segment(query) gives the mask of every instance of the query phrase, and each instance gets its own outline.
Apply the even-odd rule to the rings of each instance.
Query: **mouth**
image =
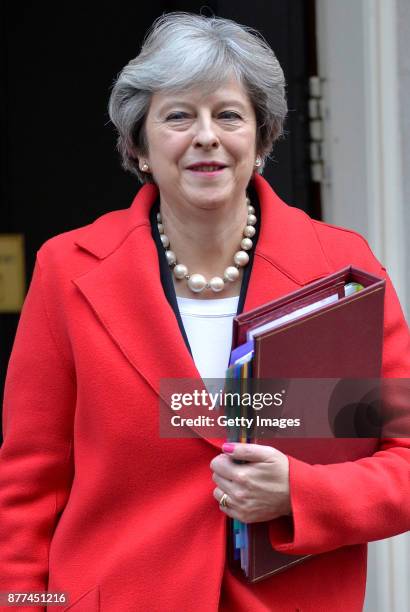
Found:
[[[225,165],[218,163],[210,163],[206,164],[194,164],[188,167],[187,169],[192,172],[196,174],[206,175],[211,176],[217,175],[222,173],[222,172],[226,167]]]

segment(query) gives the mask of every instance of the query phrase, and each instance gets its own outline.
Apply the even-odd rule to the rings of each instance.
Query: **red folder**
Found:
[[[370,379],[380,377],[381,368],[385,280],[350,266],[323,279],[314,282],[292,293],[238,316],[234,320],[232,349],[245,343],[247,331],[308,304],[312,304],[330,293],[337,291],[346,283],[355,282],[362,285],[363,289],[347,297],[340,297],[336,302],[272,329],[254,336],[253,378],[275,379],[310,378]],[[257,428],[253,431],[252,442],[271,445],[285,453],[312,464],[326,464],[354,460],[371,455],[378,449],[378,438],[335,438],[319,439],[279,437],[270,441],[261,438]],[[311,556],[284,555],[272,549],[269,538],[269,523],[253,523],[247,525],[249,558],[247,581],[255,582],[287,569]],[[228,545],[228,559],[233,570],[241,572],[239,561],[234,559],[233,548],[232,521],[230,519]]]

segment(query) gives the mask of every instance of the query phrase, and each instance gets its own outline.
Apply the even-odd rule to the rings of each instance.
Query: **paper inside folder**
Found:
[[[309,313],[320,309],[330,304],[337,302],[339,298],[337,293],[311,304],[309,304],[292,312],[247,331],[247,341],[253,340],[254,336],[261,333],[278,327],[284,323],[297,319]]]

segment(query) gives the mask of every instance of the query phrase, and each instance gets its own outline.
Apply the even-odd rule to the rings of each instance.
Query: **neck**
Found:
[[[190,274],[197,273],[203,274],[208,280],[214,276],[222,276],[226,267],[233,265],[233,255],[239,250],[247,218],[246,193],[238,202],[223,204],[215,208],[201,208],[171,205],[161,197],[160,211],[164,230],[170,241],[170,248],[175,254],[178,262],[186,265]],[[182,297],[193,297],[199,299],[211,299],[229,297],[239,294],[243,272],[241,271],[239,279],[232,283],[227,284],[221,292],[216,293],[211,290],[205,290],[198,294],[194,294],[187,286],[186,280],[180,280],[174,279],[176,294]]]

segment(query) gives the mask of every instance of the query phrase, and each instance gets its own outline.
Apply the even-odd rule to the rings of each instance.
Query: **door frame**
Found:
[[[365,236],[376,255],[388,269],[404,310],[410,315],[410,287],[406,277],[406,251],[403,161],[404,144],[402,137],[404,108],[400,108],[400,90],[398,44],[399,26],[397,0],[316,0],[316,15],[319,76],[323,79],[324,167],[324,180],[321,187],[323,220],[333,224],[355,229]],[[398,612],[410,608],[410,590],[407,578],[410,574],[410,533],[369,544],[368,570],[365,612]]]
[[[366,237],[376,255],[389,270],[404,310],[410,315],[410,284],[406,281],[405,216],[403,185],[403,144],[402,137],[403,121],[400,106],[397,0],[316,0],[316,14],[319,74],[323,79],[324,111],[324,139],[325,177],[322,186],[322,201],[323,219],[330,223],[354,229]]]

